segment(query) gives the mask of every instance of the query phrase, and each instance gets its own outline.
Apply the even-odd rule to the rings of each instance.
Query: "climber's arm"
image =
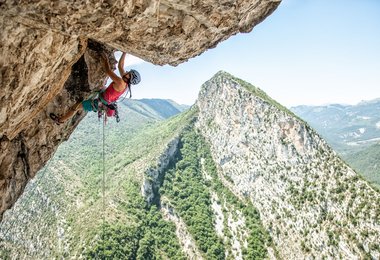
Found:
[[[102,53],[101,57],[103,64],[103,66],[107,75],[114,81],[116,85],[118,85],[123,84],[124,80],[123,82],[122,78],[116,75],[111,68],[108,58],[105,53]]]
[[[121,76],[123,76],[125,73],[124,66],[124,62],[126,54],[127,53],[123,52],[120,59],[118,63],[118,69]]]

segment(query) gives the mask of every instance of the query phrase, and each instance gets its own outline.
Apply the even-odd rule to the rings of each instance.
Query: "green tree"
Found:
[[[149,260],[154,260],[156,259],[155,250],[155,242],[153,234],[148,230],[145,234],[143,238],[140,240],[139,244],[139,248],[137,252],[137,259],[142,260],[151,259]]]

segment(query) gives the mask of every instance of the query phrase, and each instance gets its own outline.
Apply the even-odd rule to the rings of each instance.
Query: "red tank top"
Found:
[[[113,86],[114,82],[112,82],[102,94],[103,99],[109,103],[115,102],[123,93],[127,90],[128,86],[124,89],[124,91],[119,92],[115,90]]]

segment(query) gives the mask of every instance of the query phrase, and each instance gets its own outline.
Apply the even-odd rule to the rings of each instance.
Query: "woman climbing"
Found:
[[[124,60],[126,55],[127,54],[123,52],[118,64],[118,69],[121,77],[117,76],[112,70],[107,57],[103,52],[101,56],[103,65],[108,76],[113,80],[111,84],[105,89],[100,92],[97,98],[90,99],[79,102],[72,106],[68,112],[60,117],[52,113],[50,115],[51,119],[58,124],[62,124],[68,119],[72,117],[77,111],[81,110],[98,112],[100,116],[103,110],[108,117],[116,116],[117,121],[119,121],[116,102],[120,96],[128,90],[130,91],[131,84],[134,85],[138,84],[141,80],[140,74],[135,70],[131,69],[130,71],[125,72],[124,67]]]

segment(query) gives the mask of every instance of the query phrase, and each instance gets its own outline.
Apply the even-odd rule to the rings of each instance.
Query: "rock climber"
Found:
[[[71,118],[77,111],[81,110],[99,112],[99,116],[102,111],[105,111],[105,114],[109,117],[115,116],[118,122],[119,120],[116,101],[121,96],[128,90],[130,91],[131,85],[137,85],[141,80],[140,73],[132,69],[128,71],[124,71],[124,60],[126,55],[127,54],[123,52],[119,61],[118,65],[118,69],[121,76],[120,77],[115,74],[111,68],[108,58],[104,53],[101,54],[101,58],[106,74],[112,79],[112,83],[106,88],[99,92],[98,96],[95,98],[85,100],[77,103],[73,106],[62,116],[58,116],[53,113],[49,114],[51,118],[55,123],[60,124],[64,123],[67,119]]]

